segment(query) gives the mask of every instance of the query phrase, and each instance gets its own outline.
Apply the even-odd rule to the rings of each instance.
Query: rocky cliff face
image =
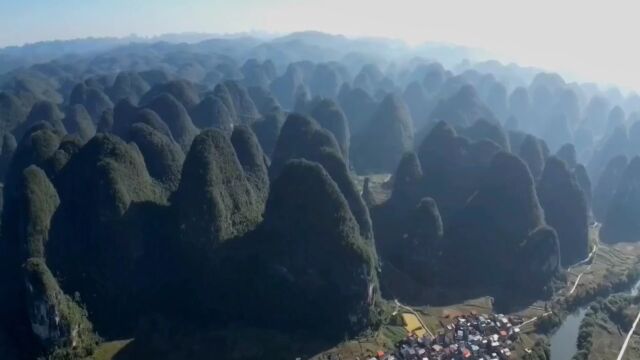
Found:
[[[93,332],[92,325],[87,319],[86,311],[80,307],[68,296],[62,292],[55,279],[42,259],[32,258],[27,261],[24,267],[24,275],[27,297],[26,297],[28,313],[32,330],[47,354],[54,354],[61,357],[65,354],[71,358],[78,358],[90,355],[95,347],[98,339]]]

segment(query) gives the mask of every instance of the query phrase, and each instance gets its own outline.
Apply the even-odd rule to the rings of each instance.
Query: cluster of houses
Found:
[[[453,322],[447,325],[434,337],[424,334],[419,336],[414,333],[408,335],[406,339],[398,343],[394,354],[377,354],[376,359],[381,360],[502,360],[511,359],[515,344],[519,337],[520,331],[519,325],[522,324],[522,319],[517,317],[511,317],[500,314],[482,315],[471,314],[464,316],[455,317]]]

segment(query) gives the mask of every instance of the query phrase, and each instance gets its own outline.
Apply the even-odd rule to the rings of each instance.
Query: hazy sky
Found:
[[[43,40],[76,38],[90,36],[125,36],[133,33],[146,36],[170,32],[211,32],[220,33],[259,30],[282,33],[303,30],[317,30],[348,35],[370,35],[400,38],[412,44],[428,41],[440,41],[482,48],[502,59],[510,59],[522,64],[569,72],[594,81],[615,83],[640,90],[640,53],[637,28],[640,2],[620,0],[533,0],[529,1],[507,0],[207,0],[0,0],[0,46],[12,45]]]

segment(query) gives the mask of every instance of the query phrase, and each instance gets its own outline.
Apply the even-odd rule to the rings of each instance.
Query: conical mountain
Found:
[[[493,123],[497,123],[498,121],[493,113],[480,99],[474,87],[470,85],[462,86],[459,91],[449,98],[439,102],[429,116],[432,121],[446,121],[455,126],[461,126],[465,127],[470,126],[480,118]]]
[[[371,222],[368,211],[352,179],[345,162],[340,153],[339,147],[333,135],[328,131],[319,127],[317,123],[311,119],[297,114],[290,114],[283,126],[275,149],[273,153],[270,174],[271,179],[276,179],[288,161],[294,159],[304,159],[320,163],[337,184],[347,201],[352,212],[360,226],[361,236],[369,241],[373,239]]]
[[[592,214],[592,184],[585,167],[581,164],[578,164],[573,170],[575,178],[583,193],[589,209],[590,217]]]
[[[321,63],[316,66],[309,82],[310,89],[314,96],[317,96],[330,99],[336,98],[341,84],[341,80],[340,76],[329,64]]]
[[[260,114],[265,115],[281,107],[274,95],[266,88],[260,87],[248,87],[247,90],[251,98]]]
[[[28,113],[24,106],[17,97],[5,92],[0,92],[0,128],[5,132],[11,131],[20,125],[24,121],[25,121]]]
[[[519,155],[527,165],[531,173],[536,180],[541,176],[544,166],[545,159],[544,152],[539,141],[535,137],[531,135],[527,135],[524,140],[521,146],[520,145]]]
[[[263,226],[264,240],[270,243],[270,262],[285,271],[280,282],[272,282],[277,290],[272,292],[277,298],[272,300],[276,307],[274,314],[285,312],[292,325],[297,328],[314,330],[331,337],[341,334],[352,334],[360,332],[374,321],[373,311],[378,294],[375,267],[376,262],[372,245],[359,236],[358,224],[339,188],[322,166],[302,160],[292,160],[285,165],[279,177],[273,182],[265,213],[265,220]]]
[[[461,134],[474,141],[485,140],[490,140],[497,144],[505,151],[510,151],[510,145],[508,136],[502,127],[499,123],[492,123],[484,119],[479,119],[469,127],[463,130]]]
[[[19,127],[14,130],[14,133],[18,139],[33,126],[43,122],[48,124],[61,134],[66,134],[66,130],[62,121],[64,115],[54,103],[47,101],[39,101],[34,104],[26,119]]]
[[[175,191],[178,187],[180,181],[181,171],[185,156],[180,146],[165,134],[150,126],[142,122],[136,122],[130,127],[128,141],[134,142],[138,147],[144,158],[145,164],[150,176],[160,182],[170,191]]]
[[[601,141],[587,165],[591,179],[598,181],[603,174],[607,174],[602,170],[604,170],[609,160],[620,155],[627,155],[629,151],[629,139],[625,126],[616,127],[608,137],[604,137]]]
[[[403,98],[409,108],[414,124],[414,128],[420,129],[424,126],[428,116],[427,112],[430,104],[423,86],[417,80],[408,85],[403,94]]]
[[[403,156],[394,175],[393,182],[393,187],[391,199],[397,206],[406,209],[414,207],[416,203],[416,200],[420,198],[420,194],[423,175],[421,165],[418,158],[414,152],[406,152]]]
[[[237,118],[239,123],[244,124],[249,124],[261,117],[257,109],[247,90],[236,82],[232,81],[225,81],[223,84],[227,89],[231,97]]]
[[[168,126],[175,140],[185,152],[188,151],[194,138],[198,134],[199,130],[195,127],[184,106],[171,95],[165,93],[158,96],[152,100],[148,107],[150,109],[157,113]]]
[[[634,157],[629,163],[619,181],[606,213],[601,230],[601,234],[602,240],[608,243],[631,242],[637,242],[640,231],[640,222],[637,215],[640,210],[640,157]]]
[[[292,110],[294,107],[296,97],[296,93],[299,86],[302,85],[304,80],[302,72],[296,64],[289,64],[285,73],[281,76],[273,80],[270,86],[270,89],[285,110]]]
[[[99,89],[87,86],[83,83],[78,83],[72,90],[69,100],[69,105],[83,105],[89,113],[94,123],[97,123],[102,113],[108,109],[113,108],[114,105],[110,98],[103,92]]]
[[[194,251],[208,253],[216,246],[236,236],[240,236],[253,229],[260,222],[264,204],[260,199],[244,172],[243,168],[229,139],[218,130],[205,130],[196,137],[183,165],[181,182],[171,201],[176,209],[182,239]]]
[[[557,246],[547,246],[535,249],[529,245],[531,234],[544,224],[544,216],[537,197],[534,181],[526,165],[517,156],[506,153],[499,153],[494,158],[476,194],[471,198],[466,206],[453,220],[447,230],[449,245],[443,258],[448,262],[469,264],[463,268],[455,268],[450,274],[461,287],[472,294],[472,289],[483,291],[490,289],[503,300],[508,299],[515,290],[505,285],[511,283],[519,289],[520,294],[532,294],[542,289],[533,290],[528,284],[545,286],[558,269],[557,266],[533,276],[519,272],[513,270],[521,267],[530,268],[529,260],[545,258],[559,258],[559,251],[556,238],[551,239]],[[464,270],[470,268],[481,268],[490,269],[489,273],[475,274]],[[527,249],[533,253],[523,253],[523,249]]]
[[[40,166],[54,183],[57,176],[73,155],[75,155],[83,145],[77,137],[66,137],[61,141],[57,150],[45,161]]]
[[[69,134],[77,136],[83,143],[86,142],[95,135],[96,129],[90,115],[83,105],[73,105],[67,109],[65,118],[62,120],[65,127]]]
[[[348,122],[345,115],[338,105],[333,100],[323,99],[316,105],[314,107],[310,114],[318,123],[322,127],[330,131],[334,136],[340,147],[342,157],[348,162],[349,157],[350,137]]]
[[[366,129],[378,105],[374,99],[370,95],[360,88],[356,88],[346,92],[346,93],[339,98],[340,104],[349,122],[350,133],[353,135],[359,134]]]
[[[388,95],[381,103],[364,131],[354,141],[352,156],[356,169],[361,172],[391,172],[395,170],[403,154],[413,149],[413,130],[411,116],[402,99],[394,95]]]
[[[556,154],[559,159],[564,161],[570,169],[574,169],[578,163],[576,150],[573,144],[567,143],[560,147]]]
[[[277,110],[267,114],[261,119],[252,123],[251,127],[258,139],[264,152],[267,156],[271,157],[276,146],[277,141],[280,134],[280,131],[286,119],[286,115],[283,111]]]
[[[115,105],[122,100],[127,99],[133,104],[137,104],[141,98],[150,88],[149,84],[137,73],[133,72],[120,72],[117,76],[113,85],[105,91]]]
[[[166,123],[159,117],[159,115],[152,110],[148,109],[140,109],[132,118],[131,126],[137,123],[142,123],[148,126],[162,134],[173,141],[173,136],[170,129]],[[123,138],[127,138],[124,135]],[[130,132],[130,126],[129,129]]]
[[[85,303],[98,332],[107,336],[130,336],[141,312],[138,296],[141,290],[139,273],[142,259],[146,254],[144,237],[134,232],[128,223],[133,220],[133,210],[142,204],[157,204],[166,201],[160,190],[154,184],[146,169],[143,157],[135,145],[130,145],[113,135],[97,134],[73,156],[54,179],[61,202],[52,221],[49,241],[47,247],[47,263],[53,272],[65,279],[63,289],[67,294],[79,293]],[[149,223],[146,235],[154,239],[158,236]]]
[[[218,129],[225,133],[229,133],[233,130],[234,119],[232,113],[219,97],[208,95],[199,104],[195,106],[191,112],[191,116],[193,120],[194,125],[201,129],[212,128]]]
[[[10,133],[5,133],[0,139],[2,143],[0,147],[0,179],[4,182],[5,177],[12,159],[17,147],[17,142],[14,136]]]
[[[611,158],[604,171],[605,176],[600,177],[600,180],[596,182],[596,185],[593,192],[593,209],[594,215],[598,221],[604,221],[609,208],[610,203],[614,196],[615,192],[628,164],[628,160],[626,156],[622,155]]]
[[[254,133],[245,124],[235,127],[231,136],[231,141],[239,161],[249,182],[254,187],[254,193],[260,198],[260,202],[266,203],[269,191],[269,177],[267,165],[267,160]]]
[[[157,97],[165,93],[171,95],[183,105],[186,109],[190,110],[200,102],[199,94],[194,85],[190,82],[186,80],[175,80],[156,85],[147,92],[144,95],[140,101],[141,106],[151,103]]]
[[[585,195],[573,174],[564,161],[552,156],[547,161],[538,185],[538,194],[545,216],[546,222],[556,230],[559,240],[562,266],[568,267],[586,258],[589,252],[589,236],[588,231],[589,211]]]
[[[103,119],[99,125],[99,129],[103,132],[110,132],[121,137],[126,137],[129,129],[140,109],[133,104],[127,97],[117,103],[113,111],[110,127],[108,123],[109,119],[107,113],[103,114]]]

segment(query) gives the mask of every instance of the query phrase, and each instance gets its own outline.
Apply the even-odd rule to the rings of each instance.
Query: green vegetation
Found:
[[[616,357],[629,330],[640,308],[640,297],[634,296],[617,294],[595,302],[591,305],[587,314],[580,326],[580,330],[578,338],[578,352],[573,358],[574,360],[607,359]],[[640,355],[638,348],[639,341],[635,338],[625,353],[626,358],[635,358]]]

